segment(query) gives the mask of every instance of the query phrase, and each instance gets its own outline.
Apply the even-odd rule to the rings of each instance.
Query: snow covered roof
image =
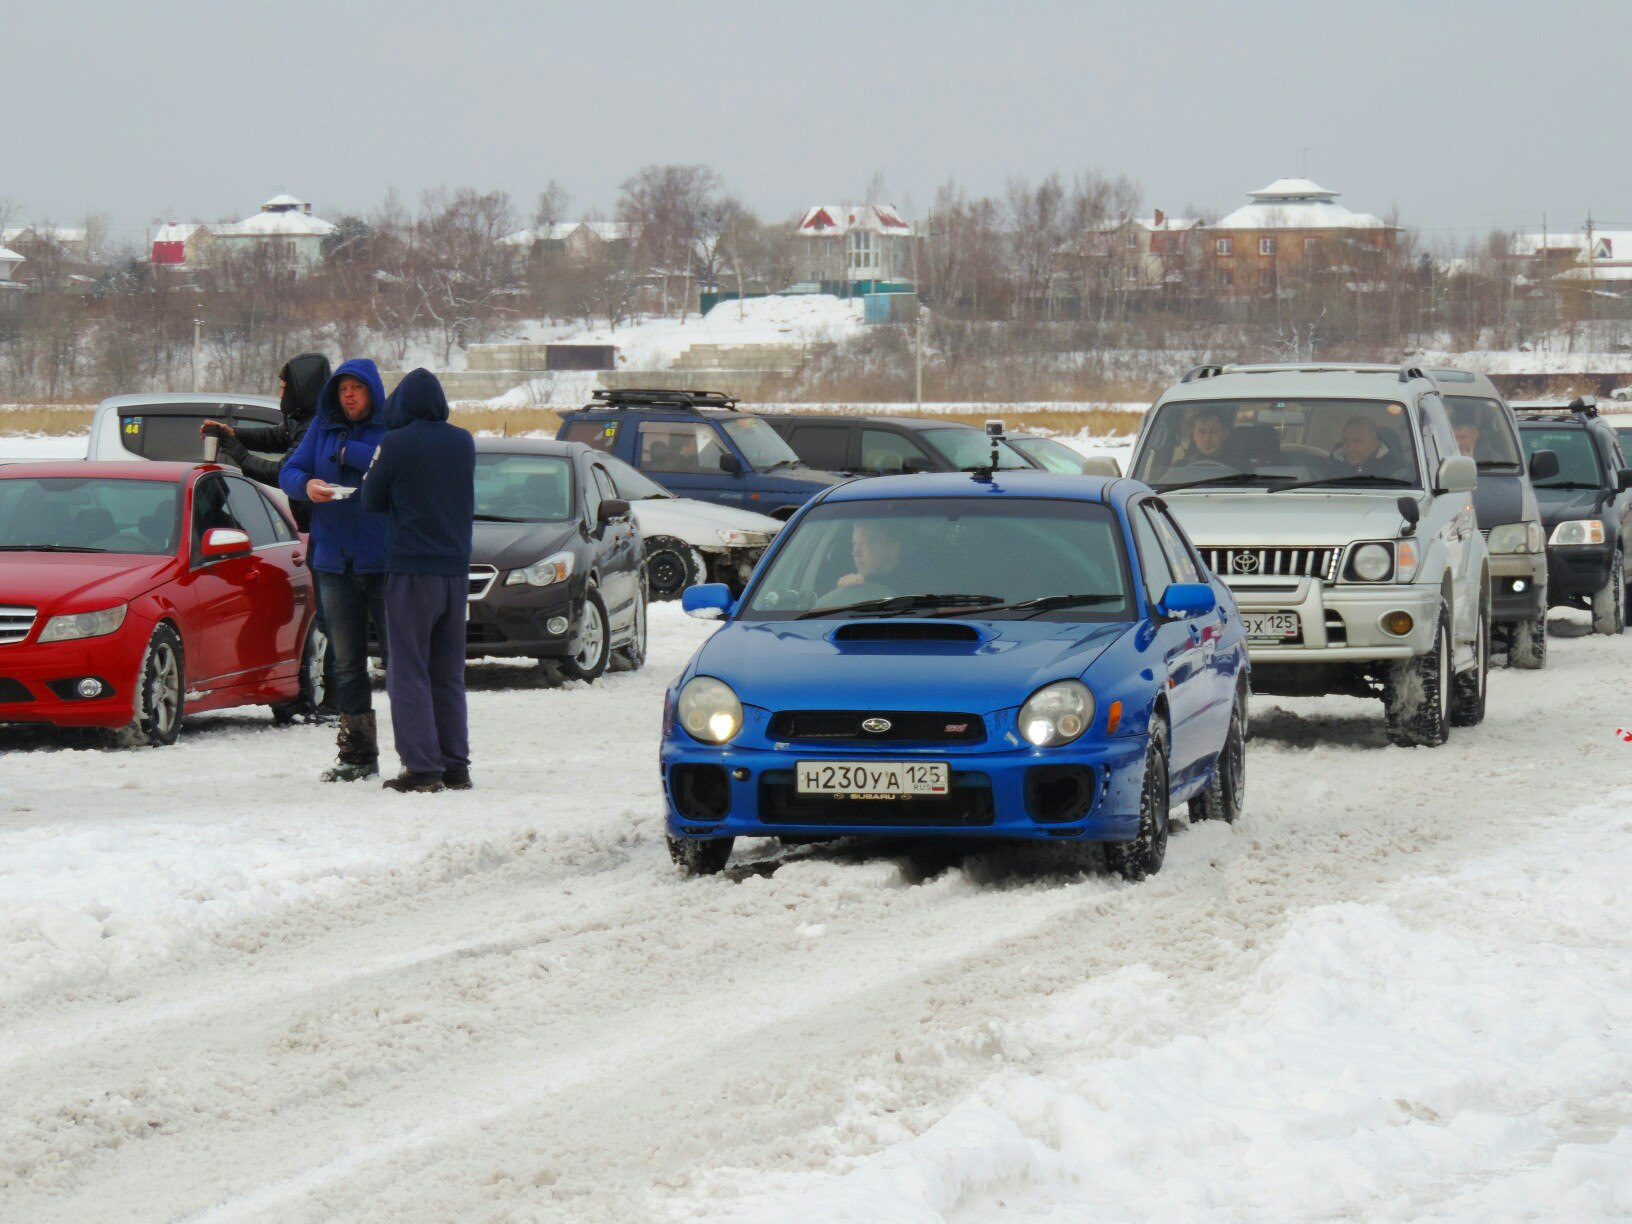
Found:
[[[0,246],[0,261],[19,263],[24,261],[24,257],[18,253],[3,246]]]
[[[1580,259],[1587,255],[1587,239],[1584,231],[1558,232],[1517,234],[1514,238],[1514,250],[1517,255],[1535,256],[1546,252],[1571,254]],[[1595,230],[1592,236],[1592,258],[1595,263],[1610,261],[1618,262],[1632,260],[1632,230]]]
[[[1197,219],[1170,217],[1163,217],[1159,220],[1153,217],[1150,218],[1130,218],[1131,223],[1153,232],[1168,231],[1182,231],[1192,229],[1202,223]]]
[[[1249,195],[1253,202],[1237,209],[1218,221],[1212,228],[1220,230],[1327,229],[1386,229],[1385,222],[1373,215],[1355,213],[1336,202],[1337,192],[1326,189],[1305,178],[1277,179]]]
[[[292,208],[299,208],[303,209],[307,207],[306,202],[286,193],[281,193],[264,202],[261,206],[261,211],[273,211]]]
[[[225,224],[212,227],[213,236],[226,238],[293,237],[322,237],[335,230],[334,224],[303,212],[292,211],[264,211],[235,224]]]
[[[55,227],[28,225],[7,228],[0,232],[0,244],[28,238],[49,238],[64,244],[84,243],[87,238],[87,230],[82,227]]]
[[[807,237],[826,237],[841,236],[853,230],[865,230],[899,236],[909,236],[913,233],[910,224],[901,218],[893,205],[820,205],[809,209],[799,224],[798,233]]]
[[[624,222],[607,221],[581,221],[577,222],[557,222],[546,228],[526,228],[500,240],[502,245],[529,246],[538,241],[565,241],[581,227],[604,241],[616,241],[630,238],[630,225]]]
[[[199,231],[204,228],[200,223],[186,223],[168,222],[158,228],[154,235],[153,242],[185,242],[189,240]]]

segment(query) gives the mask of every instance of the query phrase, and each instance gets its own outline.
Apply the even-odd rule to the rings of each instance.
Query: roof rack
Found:
[[[1222,375],[1225,371],[1225,366],[1221,364],[1204,364],[1195,367],[1185,373],[1181,379],[1181,383],[1188,383],[1197,380]]]
[[[1396,372],[1401,383],[1427,378],[1421,367],[1409,365],[1393,366],[1388,364],[1330,361],[1259,363],[1240,365],[1204,365],[1196,367],[1185,374],[1180,382],[1185,382],[1222,375],[1226,373],[1255,374],[1305,373],[1355,373],[1370,374]]]
[[[597,389],[592,393],[592,406],[619,409],[689,409],[696,411],[706,408],[737,411],[737,399],[715,391],[687,389],[639,388]]]
[[[1570,419],[1576,417],[1597,417],[1596,396],[1579,396],[1565,403],[1526,402],[1520,401],[1509,404],[1516,415],[1540,419]]]

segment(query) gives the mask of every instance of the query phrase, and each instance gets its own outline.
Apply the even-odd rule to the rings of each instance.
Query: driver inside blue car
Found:
[[[837,582],[837,588],[878,588],[882,593],[889,577],[898,569],[902,552],[901,541],[882,524],[877,522],[860,522],[852,529],[852,552],[855,570],[840,577]]]

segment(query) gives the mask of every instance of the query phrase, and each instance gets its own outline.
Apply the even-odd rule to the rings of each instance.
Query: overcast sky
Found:
[[[326,218],[373,209],[392,186],[409,202],[436,185],[506,190],[524,215],[552,177],[572,193],[572,212],[613,212],[619,183],[644,162],[706,162],[762,217],[783,217],[814,203],[859,200],[876,172],[893,202],[921,216],[938,184],[954,177],[973,193],[1000,194],[1009,178],[1099,168],[1140,182],[1146,206],[1227,212],[1269,179],[1306,172],[1357,211],[1398,214],[1434,237],[1506,228],[1573,227],[1586,218],[1632,227],[1632,163],[1626,137],[1632,64],[1625,0],[1466,4],[1424,0],[1230,4],[1171,1],[1095,3],[760,0],[756,2],[478,0],[459,4],[396,0],[167,0],[0,0],[0,196],[21,205],[20,219],[76,223],[90,211],[109,214],[117,241],[143,244],[151,221],[241,218],[280,189],[304,197]]]

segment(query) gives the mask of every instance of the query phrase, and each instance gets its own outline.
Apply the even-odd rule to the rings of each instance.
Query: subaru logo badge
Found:
[[[867,732],[875,734],[882,734],[890,730],[892,725],[888,719],[873,717],[864,720],[861,724],[862,729]]]

